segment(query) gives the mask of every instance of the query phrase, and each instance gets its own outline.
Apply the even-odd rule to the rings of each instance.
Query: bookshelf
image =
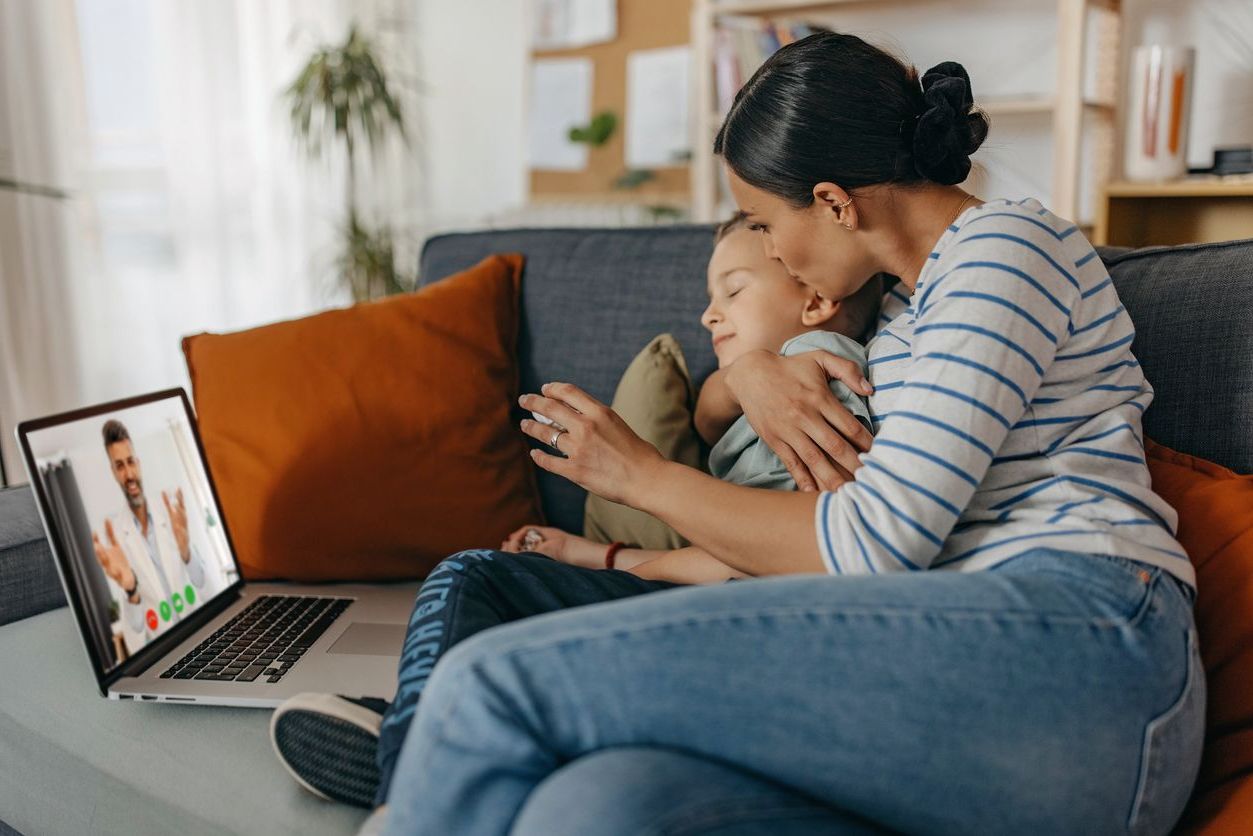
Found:
[[[1138,247],[1227,241],[1253,236],[1253,176],[1234,177],[1199,177],[1159,183],[1112,182],[1106,185],[1097,215],[1094,244]]]
[[[975,103],[994,119],[1000,116],[1038,116],[1049,120],[1052,168],[1050,208],[1058,214],[1089,226],[1091,219],[1083,216],[1098,211],[1103,186],[1113,178],[1117,130],[1117,95],[1123,25],[1120,0],[1050,0],[1055,3],[1057,61],[1052,94],[978,98]],[[729,212],[732,205],[723,185],[719,160],[712,154],[712,143],[724,115],[719,109],[715,61],[717,30],[733,19],[757,18],[764,22],[810,23],[839,28],[841,11],[852,8],[871,9],[912,2],[916,6],[943,6],[941,14],[953,13],[953,4],[900,0],[693,0],[692,16],[694,140],[691,176],[692,216],[696,222],[713,222]]]

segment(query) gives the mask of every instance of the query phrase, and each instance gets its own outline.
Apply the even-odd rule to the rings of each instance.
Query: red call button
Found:
[[[149,609],[146,614],[146,622],[149,629],[155,631],[158,626],[158,618],[156,613],[153,609]]]

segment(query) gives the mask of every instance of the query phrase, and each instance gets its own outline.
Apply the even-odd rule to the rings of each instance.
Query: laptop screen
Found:
[[[62,566],[86,622],[85,631],[107,673],[182,622],[238,580],[238,572],[181,392],[174,391],[161,399],[28,430],[23,437],[44,493],[46,520],[62,550]]]

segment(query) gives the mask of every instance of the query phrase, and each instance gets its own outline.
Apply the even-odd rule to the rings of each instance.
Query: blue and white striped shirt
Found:
[[[899,287],[886,297],[881,326],[868,348],[871,380],[876,388],[869,405],[878,432],[853,482],[819,496],[815,525],[823,561],[831,573],[858,574],[929,569],[979,571],[1037,546],[1120,556],[1159,566],[1192,586],[1195,572],[1175,536],[1177,513],[1151,490],[1140,419],[1154,394],[1130,348],[1135,331],[1102,262],[1077,228],[1031,200],[1020,202],[992,201],[965,211],[940,238],[921,272],[912,297]]]

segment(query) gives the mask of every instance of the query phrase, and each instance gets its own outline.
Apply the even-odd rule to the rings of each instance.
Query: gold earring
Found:
[[[853,202],[853,198],[849,197],[845,202],[835,204],[835,208],[839,210],[843,210],[850,206]],[[851,231],[852,227],[849,223],[845,222],[841,224],[846,230]]]

